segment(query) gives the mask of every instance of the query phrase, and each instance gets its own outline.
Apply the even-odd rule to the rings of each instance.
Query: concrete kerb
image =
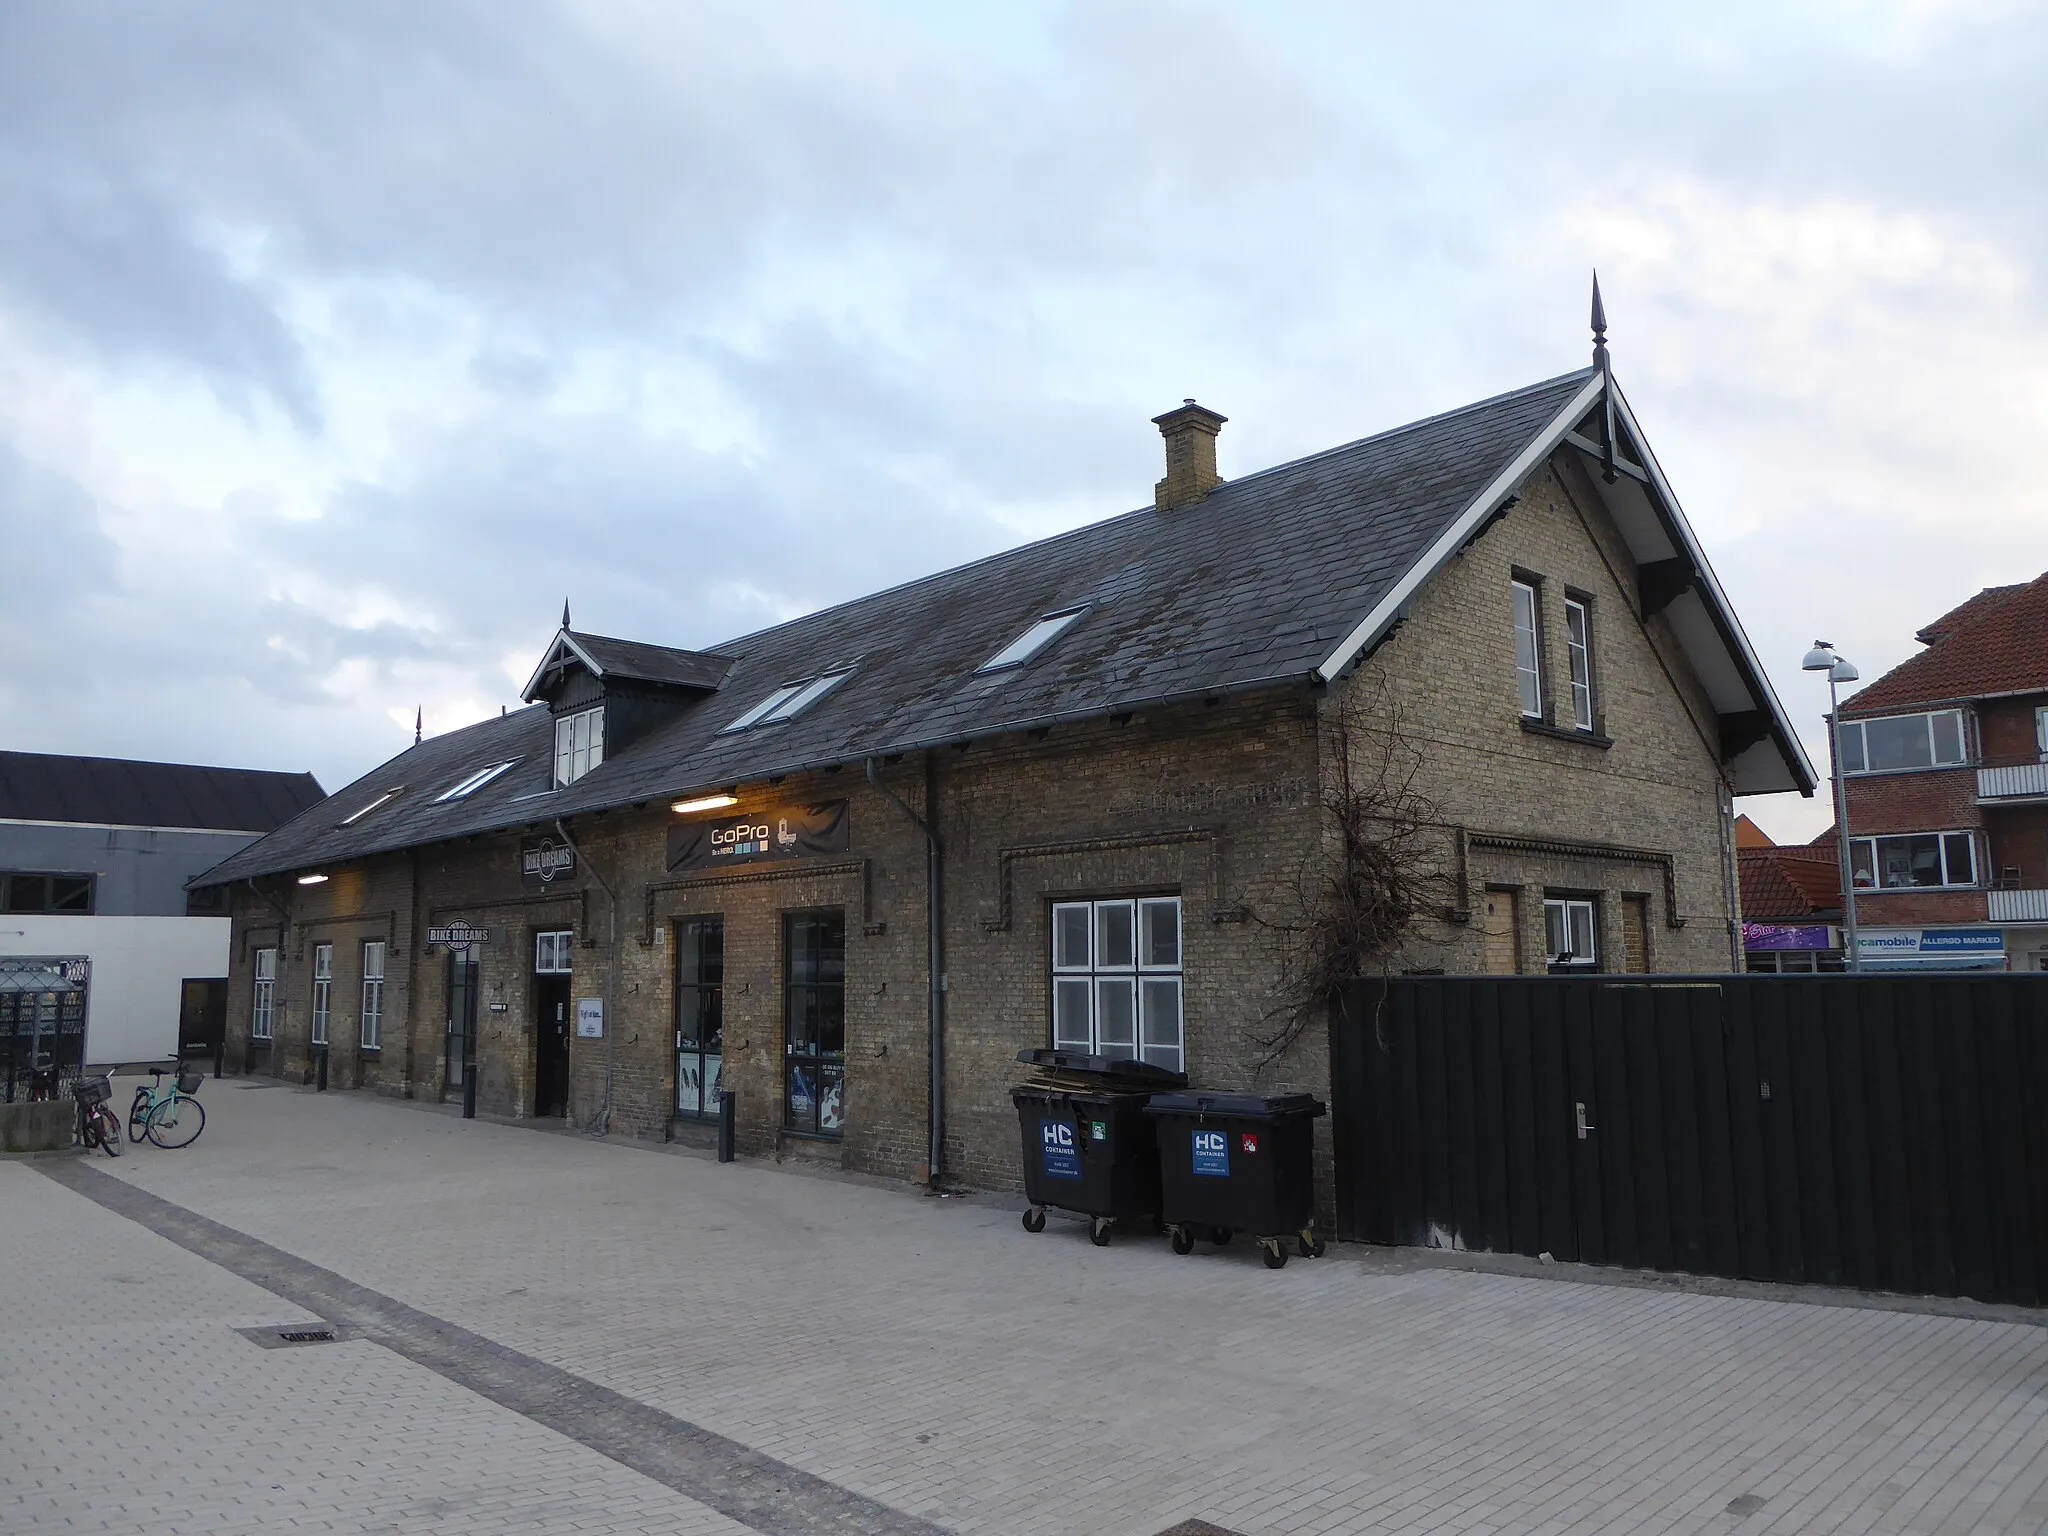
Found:
[[[1965,1297],[1925,1296],[1821,1286],[1800,1286],[1732,1278],[1547,1261],[1516,1255],[1331,1241],[1326,1256],[1392,1276],[1431,1269],[1627,1289],[1974,1320],[2048,1328],[2048,1310],[1981,1302]],[[920,1184],[842,1169],[806,1159],[742,1156],[735,1163],[796,1176],[924,1198],[937,1198],[984,1210],[1022,1212],[1019,1193],[956,1188],[933,1191]],[[674,1155],[715,1163],[715,1150],[687,1143],[587,1135],[569,1124],[478,1114],[476,1120],[505,1128],[561,1136],[623,1152]],[[459,1120],[460,1106],[380,1096],[379,1101]],[[1083,1225],[1088,1218],[1054,1209],[1047,1215]],[[289,1084],[297,1092],[311,1094],[317,1090]]]

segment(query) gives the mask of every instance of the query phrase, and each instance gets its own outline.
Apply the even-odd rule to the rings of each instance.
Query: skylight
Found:
[[[490,782],[514,766],[518,759],[501,762],[477,771],[465,778],[437,797],[437,803],[452,801],[466,797]]]
[[[337,826],[344,827],[351,826],[359,822],[401,793],[402,787],[395,787],[381,793],[369,802],[342,820]]]
[[[851,675],[852,667],[837,671],[782,684],[760,702],[722,729],[722,733],[733,732],[756,726],[782,722],[801,714]]]
[[[1086,613],[1085,606],[1044,615],[978,669],[979,674],[1021,666],[1028,662]]]

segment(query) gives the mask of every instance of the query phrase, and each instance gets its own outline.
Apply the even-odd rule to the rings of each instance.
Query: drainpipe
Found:
[[[579,866],[587,870],[607,896],[609,913],[609,959],[604,999],[606,1055],[604,1094],[599,1112],[585,1128],[586,1134],[600,1137],[608,1133],[614,1098],[616,1041],[619,1024],[615,1008],[617,977],[619,965],[618,900],[615,892],[575,842],[560,818],[555,818],[554,826],[564,843],[576,856]]]
[[[944,1121],[944,1012],[946,985],[943,944],[942,847],[937,831],[937,779],[934,753],[927,748],[925,756],[925,807],[929,821],[919,816],[906,802],[881,782],[874,757],[866,760],[867,781],[920,830],[927,844],[927,862],[929,957],[929,1046],[930,1080],[928,1090],[928,1189],[937,1190],[941,1170]]]

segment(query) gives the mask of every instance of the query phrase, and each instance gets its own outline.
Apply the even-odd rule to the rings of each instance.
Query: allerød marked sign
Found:
[[[1191,1132],[1192,1142],[1193,1173],[1199,1176],[1230,1177],[1230,1155],[1227,1135],[1221,1131],[1197,1129]]]
[[[578,1038],[595,1039],[603,1037],[603,1002],[601,998],[583,998],[576,1001],[576,1031]]]
[[[667,845],[667,867],[670,871],[725,867],[768,860],[816,857],[847,852],[850,842],[846,801],[815,805],[781,807],[743,815],[681,824],[670,828]]]
[[[475,944],[486,944],[490,942],[489,929],[476,928],[463,920],[444,926],[429,926],[425,941],[430,945],[465,946]]]
[[[520,866],[522,883],[531,887],[546,887],[560,880],[565,881],[576,873],[577,862],[575,849],[557,837],[545,835],[522,840],[520,848]]]
[[[1042,1166],[1047,1177],[1079,1180],[1082,1176],[1072,1124],[1048,1118],[1041,1121]]]

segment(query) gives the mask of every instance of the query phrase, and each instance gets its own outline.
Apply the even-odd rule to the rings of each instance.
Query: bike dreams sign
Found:
[[[720,868],[763,861],[827,856],[845,853],[851,845],[845,800],[818,805],[775,808],[745,815],[684,824],[670,828],[667,846],[667,866],[670,871]]]
[[[545,888],[559,881],[565,884],[577,871],[576,850],[556,836],[523,839],[520,848],[520,863],[522,883],[528,887]]]
[[[490,943],[490,930],[474,927],[465,921],[459,920],[449,925],[429,927],[426,931],[426,941],[429,946],[439,945],[459,948]]]

